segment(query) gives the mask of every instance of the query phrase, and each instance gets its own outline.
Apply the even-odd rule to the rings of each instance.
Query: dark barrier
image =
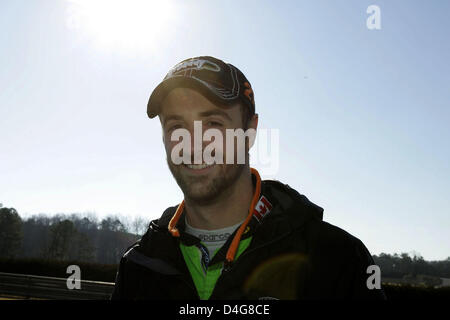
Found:
[[[19,274],[9,273],[0,273],[0,295],[7,296],[14,296],[24,298],[58,299],[59,300],[102,300],[109,299],[114,287],[114,283],[84,280],[80,280],[80,289],[68,289],[66,278],[59,278]]]
[[[110,282],[114,282],[118,266],[118,265],[101,264],[78,261],[66,261],[48,260],[40,258],[24,258],[20,259],[0,259],[0,272],[22,274],[28,274],[51,277],[68,278],[67,267],[70,265],[76,265],[80,267],[81,271],[81,279],[88,280]]]

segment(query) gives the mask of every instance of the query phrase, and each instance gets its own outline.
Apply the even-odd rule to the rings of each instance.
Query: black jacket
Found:
[[[372,257],[362,242],[345,231],[322,220],[323,210],[293,189],[277,181],[266,180],[261,182],[261,194],[270,202],[271,211],[252,220],[247,231],[241,239],[252,236],[251,244],[233,264],[225,266],[210,299],[257,299],[269,297],[279,299],[324,299],[345,298],[368,299],[385,299],[383,289],[368,289],[366,283],[369,276],[366,272],[368,266],[374,264]],[[179,248],[179,240],[189,245],[195,243],[198,239],[183,232],[184,228],[184,216],[180,220],[177,226],[181,233],[181,237],[173,237],[168,231],[167,226],[177,207],[167,208],[161,218],[152,221],[145,235],[125,252],[120,263],[112,299],[199,299],[194,284]],[[228,246],[233,238],[233,234],[224,246],[216,255],[210,264],[223,262]]]

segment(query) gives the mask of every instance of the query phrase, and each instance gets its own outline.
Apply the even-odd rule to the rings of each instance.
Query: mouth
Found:
[[[196,174],[201,174],[206,173],[212,169],[215,165],[216,164],[183,164],[183,165],[188,171],[193,173]]]

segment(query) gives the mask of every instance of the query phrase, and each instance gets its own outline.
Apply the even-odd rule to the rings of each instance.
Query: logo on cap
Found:
[[[172,69],[169,72],[166,77],[167,78],[185,71],[193,69],[200,70],[207,70],[211,71],[218,72],[222,69],[216,64],[210,61],[203,59],[193,59],[191,60],[185,61],[178,64]]]

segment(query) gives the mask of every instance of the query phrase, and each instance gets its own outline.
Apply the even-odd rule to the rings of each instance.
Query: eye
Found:
[[[172,125],[168,126],[167,131],[170,132],[171,132],[182,127],[181,126],[180,124],[174,124],[176,125]]]
[[[207,121],[207,125],[211,127],[222,127],[223,125],[223,124],[217,121],[210,120],[212,121]]]

